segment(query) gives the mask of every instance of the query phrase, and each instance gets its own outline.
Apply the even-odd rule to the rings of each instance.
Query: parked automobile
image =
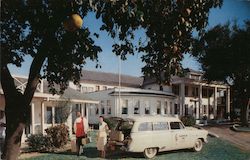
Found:
[[[191,127],[185,127],[181,121],[177,118],[173,117],[159,116],[139,116],[137,117],[128,118],[124,119],[115,117],[116,118],[109,118],[114,120],[112,123],[114,127],[110,133],[110,137],[108,143],[110,146],[114,147],[114,146],[129,152],[142,152],[146,158],[153,158],[158,152],[174,150],[191,148],[195,151],[201,151],[203,146],[203,142],[207,142],[207,138],[208,132],[205,130],[201,130]]]

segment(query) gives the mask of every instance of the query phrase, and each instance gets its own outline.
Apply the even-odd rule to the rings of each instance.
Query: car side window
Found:
[[[152,131],[153,127],[152,126],[152,122],[144,122],[140,124],[138,130],[139,131]]]
[[[170,122],[170,126],[172,130],[183,129],[184,128],[182,124],[179,122]]]
[[[168,124],[167,122],[157,122],[153,124],[153,130],[168,130],[169,129]]]

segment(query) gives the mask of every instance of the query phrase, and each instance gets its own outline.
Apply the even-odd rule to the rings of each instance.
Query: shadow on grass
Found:
[[[139,159],[144,158],[143,153],[141,153],[125,152],[120,150],[117,150],[113,151],[107,151],[106,155],[106,159],[115,159],[128,158]],[[99,151],[94,147],[87,147],[89,148],[84,148],[81,156],[85,156],[87,158],[100,158],[99,153]],[[160,152],[157,154],[158,156],[168,154],[175,153],[192,152],[192,150],[188,149],[182,149],[184,150],[180,150],[168,151]],[[57,153],[55,154],[64,155],[75,155],[76,157],[76,153],[74,153],[69,150],[70,151],[68,151]]]
[[[142,153],[138,153],[126,152],[118,150],[114,151],[107,151],[106,155],[106,159],[113,159],[130,158],[135,158],[137,159],[142,158],[144,157]],[[83,156],[87,158],[100,158],[99,153],[99,151],[95,148],[97,147],[89,147],[87,148],[83,148],[83,152],[80,157]],[[66,150],[68,151],[53,153],[59,155],[78,156],[77,155],[77,154],[73,152],[69,151],[71,150]]]

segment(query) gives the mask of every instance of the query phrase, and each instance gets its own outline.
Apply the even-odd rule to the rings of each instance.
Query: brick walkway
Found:
[[[239,148],[246,151],[250,151],[250,132],[238,132],[232,131],[229,127],[232,125],[219,125],[215,126],[208,126],[202,127],[212,133],[214,133],[218,135],[220,139],[226,140],[230,142]]]

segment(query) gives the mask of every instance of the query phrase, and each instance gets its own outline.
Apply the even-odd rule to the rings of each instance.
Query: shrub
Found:
[[[61,148],[62,147],[66,144],[67,144],[69,135],[68,127],[64,124],[59,124],[61,125],[58,125],[48,128],[45,130],[47,134],[47,138],[48,136],[53,147],[57,148]]]
[[[30,136],[29,136],[27,140],[28,144],[28,145],[32,151],[38,151],[42,152],[50,150],[52,148],[49,137],[45,136],[42,134],[34,134]]]
[[[196,121],[194,117],[190,115],[186,116],[181,117],[181,120],[185,126],[191,126],[195,125]]]

